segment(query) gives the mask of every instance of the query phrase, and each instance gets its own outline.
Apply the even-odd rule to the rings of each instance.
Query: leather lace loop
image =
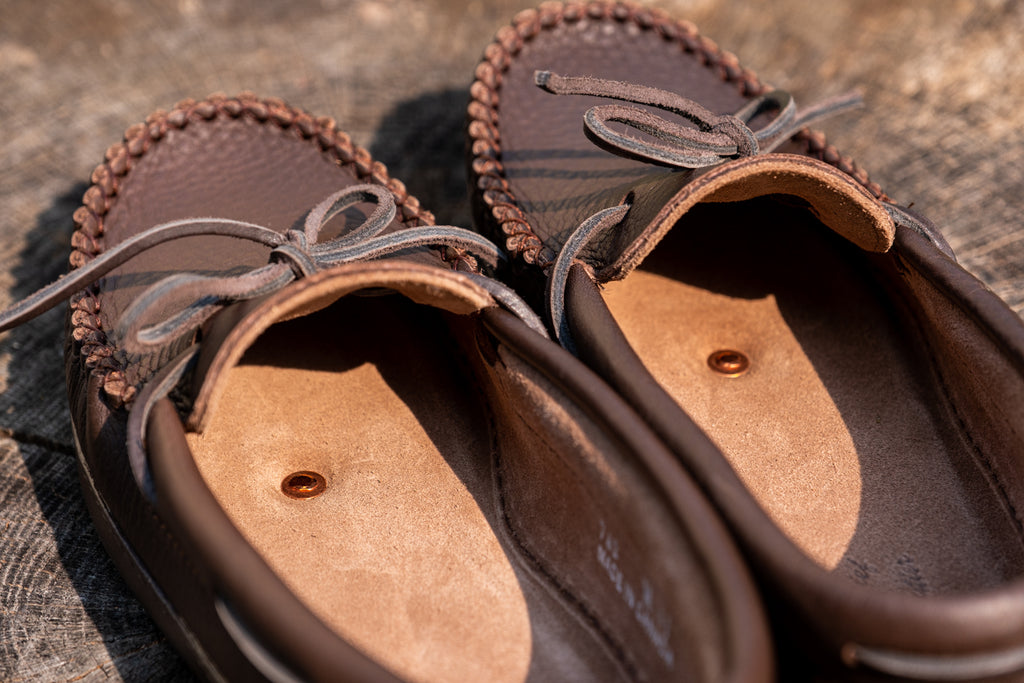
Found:
[[[158,281],[136,298],[118,320],[115,330],[126,352],[140,354],[153,352],[194,331],[215,313],[233,302],[255,298],[278,290],[294,280],[342,263],[378,259],[413,247],[447,247],[466,250],[494,267],[502,256],[497,246],[476,233],[452,226],[429,226],[382,234],[398,213],[393,196],[385,187],[367,184],[348,187],[327,197],[309,212],[302,231],[292,230],[284,234],[263,226],[229,219],[201,218],[178,220],[154,226],[112,248],[85,265],[0,313],[0,331],[9,329],[39,315],[153,246],[192,236],[207,235],[229,236],[271,247],[268,264],[238,275],[208,276],[192,273],[178,273]],[[324,242],[317,242],[322,227],[336,215],[362,202],[376,205],[370,216],[353,230]],[[473,280],[484,285],[500,303],[518,298],[502,284],[483,277]],[[152,321],[153,312],[178,307],[179,311],[161,321]],[[540,322],[523,318],[536,330]],[[522,309],[504,304],[522,317]]]
[[[829,99],[799,113],[791,94],[781,90],[775,90],[755,98],[735,114],[717,114],[698,103],[679,94],[652,87],[612,80],[577,76],[563,76],[547,71],[536,71],[535,83],[544,90],[559,95],[588,95],[618,100],[629,104],[603,104],[592,107],[583,115],[587,134],[598,144],[614,154],[679,168],[693,169],[716,165],[728,160],[772,151],[802,128],[817,120],[860,105],[860,95],[852,93]],[[677,115],[693,125],[688,126],[675,123],[637,105],[651,107]],[[759,116],[772,111],[778,112],[771,122],[755,132],[748,126]],[[651,137],[643,139],[609,128],[609,122],[617,122]]]
[[[791,95],[784,91],[776,90],[754,98],[735,114],[718,114],[680,94],[652,87],[619,81],[580,76],[563,76],[547,71],[536,71],[536,86],[556,95],[581,95],[607,98],[628,104],[598,104],[584,113],[585,132],[595,144],[616,155],[680,169],[698,169],[713,166],[735,159],[773,151],[800,130],[813,122],[860,105],[861,97],[855,93],[834,97],[799,112]],[[548,313],[558,341],[570,351],[574,347],[565,317],[564,293],[571,264],[597,236],[617,225],[628,212],[629,204],[601,210],[582,222],[568,238],[551,271],[548,290]],[[749,127],[760,115],[778,112],[765,126],[755,131]],[[691,125],[672,122],[648,109],[654,108],[679,116]],[[614,122],[647,135],[643,139],[612,128],[608,124]]]
[[[309,277],[319,271],[320,267],[308,252],[308,248],[304,232],[291,230],[286,233],[288,241],[271,250],[270,258],[271,262],[282,263],[289,265],[296,278]]]

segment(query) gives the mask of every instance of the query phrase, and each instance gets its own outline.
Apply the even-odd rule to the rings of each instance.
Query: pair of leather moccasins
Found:
[[[131,128],[95,171],[76,218],[70,274],[3,315],[7,328],[69,297],[66,374],[85,496],[104,541],[128,582],[198,673],[211,680],[516,681],[1020,680],[1024,673],[1024,323],[957,262],[933,225],[897,206],[806,124],[849,103],[841,99],[798,110],[787,93],[769,89],[684,22],[635,6],[596,2],[546,5],[518,16],[486,50],[470,91],[467,150],[477,231],[443,226],[332,122],[253,95],[184,102]]]

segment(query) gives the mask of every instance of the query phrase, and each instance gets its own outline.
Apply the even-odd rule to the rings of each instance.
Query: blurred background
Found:
[[[0,307],[64,273],[74,212],[92,170],[128,126],[184,98],[249,90],[330,117],[404,182],[442,222],[468,225],[470,218],[462,164],[464,112],[473,69],[494,32],[531,3],[506,0],[170,0],[0,0]],[[864,94],[866,107],[823,124],[831,142],[858,161],[897,202],[912,205],[938,224],[964,264],[1024,315],[1024,3],[1019,0],[653,0],[649,3],[693,23],[772,85],[787,88],[803,104],[856,88]],[[79,496],[63,381],[63,313],[54,311],[0,340],[0,680],[190,680],[190,675],[125,588],[99,544]]]

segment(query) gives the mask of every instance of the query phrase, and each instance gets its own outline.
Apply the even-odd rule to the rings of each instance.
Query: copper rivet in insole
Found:
[[[708,361],[709,367],[716,372],[729,377],[736,377],[749,370],[750,362],[746,355],[738,351],[726,349],[716,351],[709,356]]]
[[[314,497],[320,495],[326,489],[326,480],[321,474],[310,471],[298,471],[286,476],[282,482],[281,487],[284,494],[290,497],[301,499]]]

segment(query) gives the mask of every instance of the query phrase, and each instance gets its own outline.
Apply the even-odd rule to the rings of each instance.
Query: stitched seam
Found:
[[[506,493],[503,476],[503,460],[497,448],[493,448],[494,476],[497,491],[499,509],[506,532],[530,567],[539,574],[555,589],[559,596],[577,610],[577,612],[600,636],[614,656],[633,680],[640,680],[639,671],[626,649],[602,623],[595,612],[567,586],[562,582],[551,568],[538,556],[529,549],[516,530],[506,504]],[[542,442],[547,442],[533,427],[529,419],[522,415],[518,408],[513,406],[513,411],[521,423]],[[568,469],[561,457],[556,457],[556,461],[562,464],[563,468]],[[549,449],[553,453],[557,455],[556,449]],[[492,424],[492,430],[497,425]]]
[[[754,97],[770,90],[751,70],[743,68],[734,54],[722,50],[712,41],[700,35],[695,25],[685,20],[674,20],[663,10],[640,7],[628,2],[599,0],[585,4],[580,2],[550,2],[518,14],[511,24],[501,29],[477,66],[468,109],[468,132],[472,153],[472,170],[476,194],[485,206],[484,213],[498,225],[490,227],[495,237],[504,235],[506,250],[530,264],[545,268],[553,262],[555,254],[545,246],[530,224],[507,180],[503,163],[499,124],[499,93],[504,75],[523,46],[542,32],[566,23],[574,23],[586,17],[595,20],[632,22],[642,29],[659,33],[663,39],[676,42],[688,53],[696,55],[706,68],[716,69],[721,80],[737,85],[744,96]],[[806,128],[794,137],[805,145],[808,153],[850,175],[877,198],[888,199],[877,183],[871,182],[866,171],[828,144],[824,134]]]
[[[130,539],[125,529],[115,518],[106,496],[93,483],[92,487],[105,516],[117,537],[117,541],[132,555],[126,559],[140,572],[145,576],[146,583],[157,591],[161,600],[179,621],[182,617],[179,612],[171,607],[171,602],[166,590],[156,579],[136,545]],[[169,543],[170,556],[178,558],[181,565],[197,585],[209,585],[204,576],[200,574],[175,535],[148,501],[143,500],[141,504],[145,507],[145,513],[155,524],[164,538]],[[89,471],[84,455],[79,458],[80,464]]]
[[[112,146],[105,152],[105,161],[96,167],[90,177],[91,185],[83,195],[82,204],[73,214],[75,229],[71,239],[72,249],[69,259],[71,269],[81,267],[104,251],[104,219],[116,203],[121,183],[141,158],[171,131],[183,129],[189,125],[217,119],[249,119],[265,125],[275,125],[320,148],[340,166],[350,168],[361,182],[371,182],[386,187],[394,194],[403,224],[409,227],[435,224],[434,216],[422,207],[417,199],[408,193],[403,183],[390,177],[384,165],[372,159],[368,151],[354,144],[348,135],[338,129],[334,120],[328,117],[314,117],[275,98],[260,98],[247,92],[231,98],[214,94],[201,101],[182,100],[169,111],[157,110],[142,123],[130,127],[124,132],[123,141]],[[102,377],[103,392],[114,408],[130,405],[138,390],[127,381],[123,362],[116,359],[114,346],[103,331],[98,297],[99,291],[94,285],[71,298],[72,322],[70,332],[78,344],[87,372]],[[455,269],[478,271],[475,259],[463,250],[444,248],[441,258]]]
[[[588,625],[596,631],[633,680],[640,680],[636,668],[625,649],[602,625],[595,614],[587,608],[586,604],[560,582],[554,572],[547,565],[528,549],[516,531],[508,513],[502,470],[502,459],[498,445],[498,424],[492,402],[484,391],[482,382],[476,381],[464,385],[475,396],[487,423],[493,485],[498,510],[504,534],[519,552],[519,556],[527,570],[537,574],[554,589],[558,596],[572,606]],[[467,354],[456,354],[453,359],[463,374],[474,377],[482,373],[488,376],[491,384],[498,382],[488,371],[490,364],[484,357],[480,368],[470,361]],[[517,407],[513,406],[514,413],[521,423],[542,441],[547,442],[533,429],[529,420],[522,415]],[[461,347],[450,325],[446,329],[445,338],[450,346],[457,349]],[[481,342],[477,335],[466,343],[477,346],[475,353],[485,355],[479,346],[491,341]],[[494,367],[505,365],[496,357]],[[477,329],[473,334],[480,334]],[[563,462],[559,455],[558,461]]]
[[[904,306],[909,312],[918,336],[929,360],[932,371],[947,408],[956,422],[959,434],[975,457],[975,461],[980,463],[991,484],[997,491],[1004,504],[1011,515],[1017,529],[1019,542],[1024,548],[1024,522],[1018,509],[1009,496],[1008,489],[1004,484],[995,463],[987,455],[972,435],[965,419],[957,407],[940,364],[934,347],[925,331],[920,315],[910,306]],[[901,269],[909,270],[910,266],[900,259]]]
[[[878,183],[871,181],[868,172],[849,156],[842,155],[836,147],[828,143],[826,136],[823,132],[812,129],[803,129],[796,134],[793,139],[802,144],[807,155],[818,159],[834,167],[850,176],[865,188],[877,199],[884,202],[892,202]]]
[[[638,679],[637,670],[623,647],[602,626],[598,619],[575,594],[559,582],[555,574],[535,555],[528,549],[515,530],[507,508],[502,468],[502,459],[498,445],[498,432],[497,418],[481,382],[473,382],[468,388],[472,391],[486,416],[489,438],[493,481],[497,508],[503,524],[504,534],[514,545],[530,571],[540,574],[543,580],[550,584],[561,598],[577,609],[584,619],[601,637],[618,660],[633,679]],[[459,355],[456,360],[463,372],[475,376],[482,372],[489,375],[487,367],[478,370],[472,366],[467,357]],[[520,422],[543,442],[543,438],[533,429],[530,423],[514,405],[513,410]],[[448,327],[448,339],[454,348],[459,348]],[[477,336],[472,343],[478,346],[482,343],[491,343],[489,339],[482,342]],[[493,367],[505,365],[496,356]],[[493,384],[497,381],[492,378],[489,383]]]

